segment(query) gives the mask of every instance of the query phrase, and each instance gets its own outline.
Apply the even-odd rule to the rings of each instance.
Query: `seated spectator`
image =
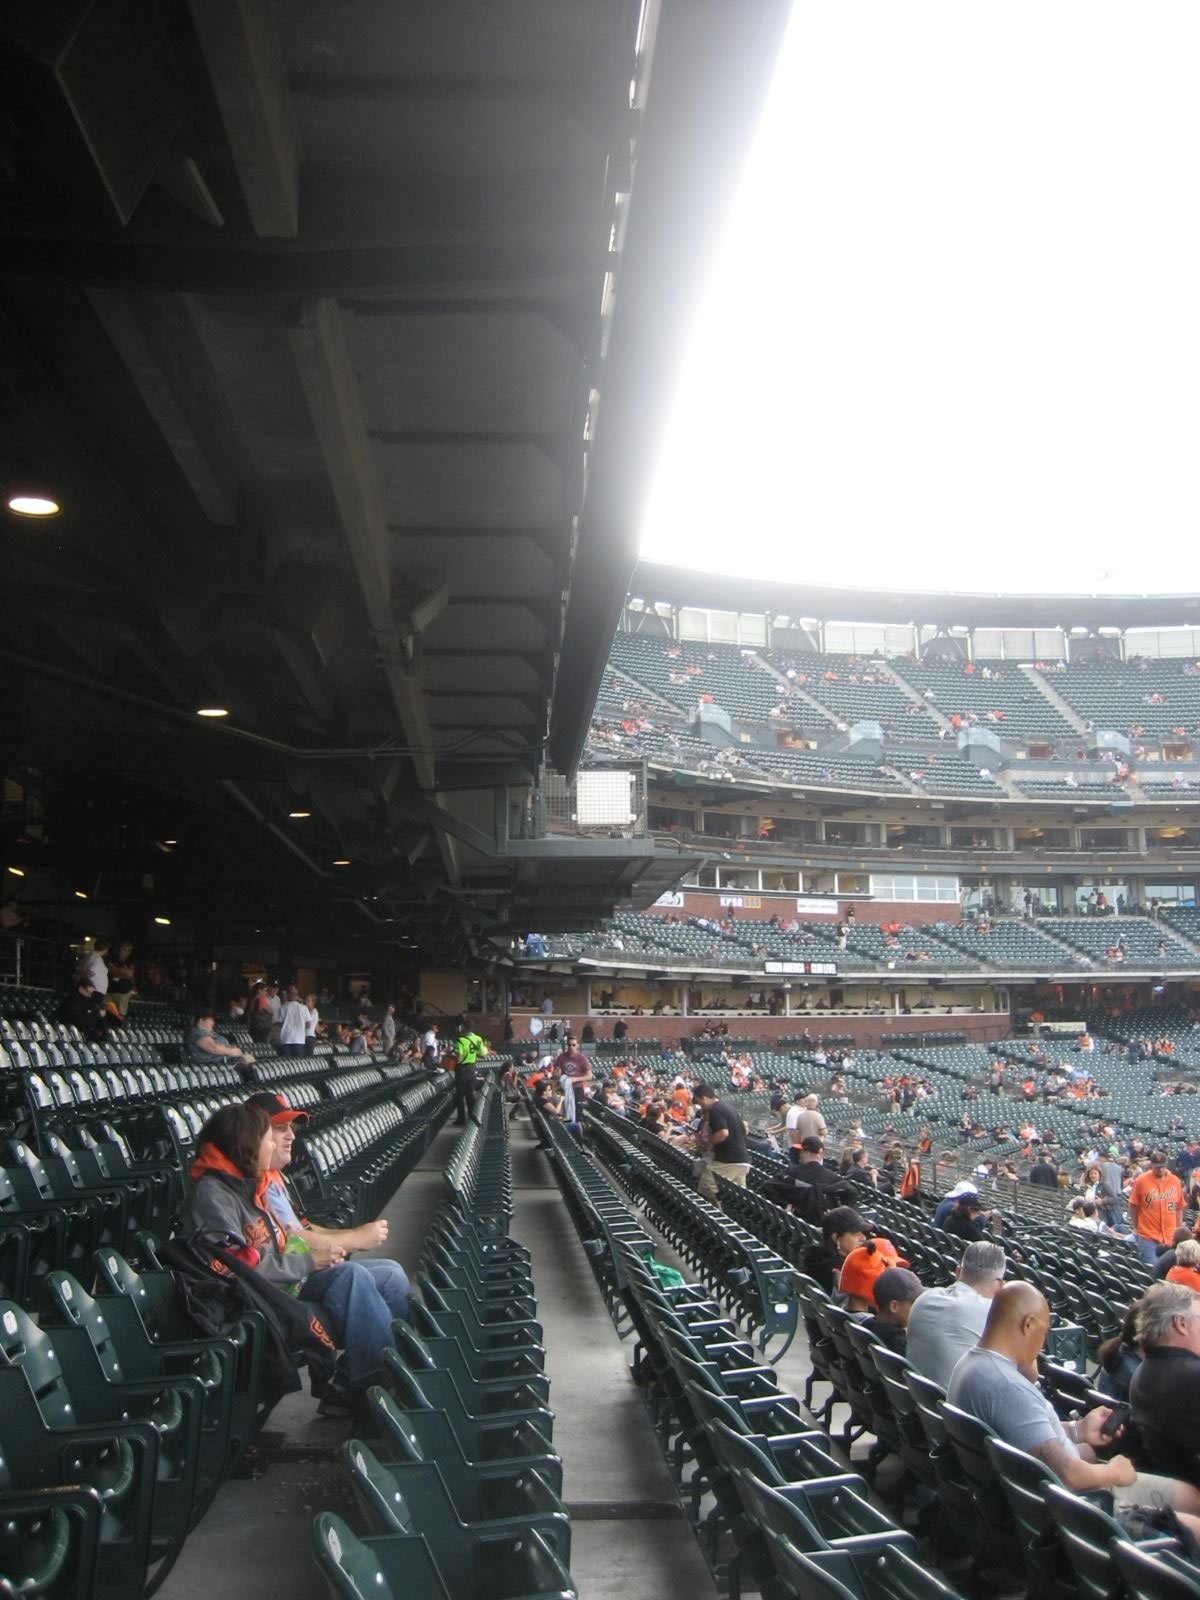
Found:
[[[875,1279],[872,1291],[875,1311],[864,1324],[887,1348],[900,1355],[906,1355],[906,1330],[913,1305],[924,1292],[924,1287],[914,1273],[904,1267],[896,1266],[882,1271]]]
[[[90,978],[80,975],[64,998],[61,1010],[62,1021],[78,1028],[83,1038],[89,1042],[102,1041],[110,1028],[110,1019],[102,998],[97,992]]]
[[[1095,1203],[1078,1196],[1071,1204],[1071,1213],[1068,1219],[1068,1225],[1076,1228],[1095,1233],[1102,1231]]]
[[[270,1119],[273,1142],[273,1163],[267,1174],[265,1197],[267,1208],[289,1235],[298,1237],[311,1247],[316,1241],[325,1241],[334,1249],[340,1247],[344,1253],[380,1248],[388,1241],[389,1223],[382,1217],[354,1229],[327,1229],[312,1223],[297,1211],[297,1197],[285,1174],[292,1158],[297,1121],[308,1121],[308,1112],[290,1109],[278,1095],[268,1092],[259,1092],[249,1098],[247,1104],[262,1107]],[[399,1262],[388,1258],[373,1258],[358,1263],[369,1273],[393,1318],[409,1319],[411,1289],[407,1275]]]
[[[1138,1461],[1155,1470],[1183,1478],[1200,1487],[1200,1461],[1197,1454],[1196,1419],[1200,1396],[1200,1300],[1189,1284],[1167,1282],[1150,1288],[1137,1306],[1136,1328],[1143,1359],[1131,1381],[1129,1392],[1133,1423],[1139,1443]]]
[[[1136,1300],[1127,1308],[1119,1334],[1101,1344],[1098,1351],[1099,1366],[1094,1386],[1100,1393],[1120,1402],[1128,1402],[1131,1380],[1141,1361],[1141,1354],[1137,1344],[1137,1319],[1141,1302]]]
[[[1200,1241],[1190,1238],[1180,1242],[1175,1248],[1175,1264],[1166,1272],[1166,1281],[1183,1285],[1200,1294]]]
[[[1165,1279],[1176,1263],[1176,1250],[1180,1243],[1193,1237],[1192,1233],[1185,1225],[1176,1229],[1171,1246],[1161,1251],[1153,1268],[1155,1278],[1160,1280]]]
[[[232,1064],[244,1081],[252,1081],[254,1056],[244,1055],[238,1047],[217,1039],[214,1034],[214,1016],[210,1009],[197,1013],[186,1041],[187,1054],[192,1065],[208,1066],[218,1059]]]
[[[985,1224],[991,1215],[983,1210],[977,1194],[966,1194],[957,1201],[954,1209],[942,1225],[945,1231],[969,1243],[979,1242],[985,1238]]]
[[[1052,1405],[1036,1386],[1037,1362],[1052,1320],[1046,1298],[1031,1284],[1020,1282],[1007,1285],[994,1299],[980,1344],[962,1356],[950,1380],[948,1401],[977,1418],[1003,1441],[1038,1458],[1074,1493],[1105,1489],[1112,1491],[1114,1514],[1120,1519],[1126,1510],[1147,1505],[1172,1507],[1192,1533],[1200,1532],[1200,1492],[1189,1484],[1170,1477],[1136,1471],[1130,1459],[1121,1453],[1101,1462],[1097,1452],[1110,1444],[1102,1430],[1112,1411],[1103,1405],[1064,1426]],[[1187,1313],[1194,1327],[1195,1311]]]
[[[821,1241],[808,1247],[803,1258],[803,1271],[815,1280],[826,1293],[832,1295],[835,1291],[837,1278],[844,1260],[854,1250],[865,1244],[872,1227],[856,1210],[848,1206],[839,1206],[825,1214],[821,1221]]]
[[[952,1285],[928,1290],[912,1308],[907,1329],[907,1358],[918,1372],[945,1388],[960,1357],[977,1344],[987,1322],[990,1304],[1002,1287],[1006,1264],[1005,1254],[1000,1246],[986,1241],[968,1244]]]
[[[875,1304],[873,1291],[876,1280],[889,1269],[907,1267],[907,1262],[901,1258],[890,1240],[880,1236],[869,1239],[845,1257],[838,1278],[838,1292],[850,1312],[863,1312],[872,1310]]]
[[[393,1343],[390,1311],[366,1267],[346,1261],[344,1245],[320,1238],[293,1242],[268,1206],[266,1190],[276,1150],[270,1117],[261,1105],[244,1103],[221,1108],[205,1124],[197,1138],[198,1155],[191,1169],[192,1188],[181,1213],[182,1233],[231,1250],[269,1282],[319,1306],[322,1319],[343,1351],[335,1376],[322,1397],[319,1409],[323,1415],[351,1415],[355,1394],[381,1379],[382,1351]]]
[[[947,1219],[955,1210],[958,1202],[965,1197],[978,1197],[977,1185],[971,1180],[959,1180],[946,1194],[934,1210],[933,1221],[935,1227],[944,1227]],[[970,1131],[970,1117],[964,1119],[967,1125],[966,1132]]]

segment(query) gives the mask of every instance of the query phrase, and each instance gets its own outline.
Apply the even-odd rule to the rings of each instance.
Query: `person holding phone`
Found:
[[[1102,1460],[1099,1453],[1115,1441],[1104,1431],[1114,1408],[1098,1406],[1076,1421],[1064,1424],[1037,1385],[1037,1362],[1050,1327],[1051,1315],[1046,1298],[1030,1283],[1022,1281],[1007,1285],[995,1295],[979,1345],[961,1356],[950,1378],[947,1400],[984,1423],[997,1437],[1045,1463],[1073,1493],[1110,1489],[1116,1519],[1145,1505],[1171,1507],[1193,1536],[1200,1536],[1200,1488],[1174,1477],[1137,1470],[1129,1456],[1119,1453]]]

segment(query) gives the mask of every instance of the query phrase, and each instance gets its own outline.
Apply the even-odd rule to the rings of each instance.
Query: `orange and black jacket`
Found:
[[[264,1195],[267,1179],[265,1174],[254,1184],[212,1144],[203,1145],[191,1169],[192,1188],[182,1210],[181,1222],[183,1235],[199,1235],[205,1242],[238,1251],[249,1248],[258,1252],[258,1261],[254,1264],[265,1280],[285,1288],[300,1282],[314,1270],[314,1260],[310,1253],[285,1253],[287,1235],[266,1207]]]

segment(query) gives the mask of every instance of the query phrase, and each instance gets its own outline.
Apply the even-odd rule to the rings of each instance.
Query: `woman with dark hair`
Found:
[[[1134,1301],[1126,1311],[1119,1334],[1101,1344],[1098,1351],[1099,1368],[1095,1383],[1097,1391],[1117,1402],[1128,1402],[1131,1381],[1141,1362],[1141,1353],[1137,1345],[1137,1318],[1141,1301]]]
[[[344,1247],[329,1239],[316,1239],[310,1244],[289,1236],[266,1205],[266,1189],[275,1151],[270,1115],[260,1105],[245,1103],[221,1108],[206,1122],[197,1139],[198,1155],[191,1168],[192,1188],[182,1211],[182,1232],[229,1250],[262,1274],[266,1281],[320,1307],[321,1318],[343,1351],[334,1379],[320,1401],[322,1415],[349,1415],[353,1409],[353,1394],[380,1380],[384,1350],[393,1344],[390,1311],[367,1267],[346,1260]]]

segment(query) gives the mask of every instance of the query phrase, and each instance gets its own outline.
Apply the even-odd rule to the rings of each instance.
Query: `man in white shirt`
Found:
[[[300,1001],[297,989],[293,985],[287,989],[286,1002],[281,1003],[279,1017],[279,1050],[282,1054],[296,1056],[303,1055],[308,1026],[308,1007]]]
[[[283,1005],[279,992],[279,985],[271,982],[267,987],[266,998],[267,1008],[270,1013],[273,1025],[279,1024]]]
[[[109,941],[98,937],[93,943],[92,949],[80,959],[75,972],[75,983],[89,982],[102,1000],[107,996],[109,984],[109,974],[105,959],[109,950]]]
[[[438,1027],[437,1023],[431,1023],[422,1038],[423,1065],[429,1070],[437,1064],[439,1050]]]
[[[827,1135],[827,1125],[818,1108],[818,1099],[816,1095],[803,1095],[797,1090],[786,1115],[785,1122],[792,1160],[799,1163],[801,1147],[805,1138],[814,1137],[824,1141]]]
[[[1003,1285],[1006,1262],[1002,1247],[985,1241],[967,1245],[955,1281],[951,1286],[927,1290],[914,1305],[908,1323],[906,1358],[919,1373],[946,1389],[957,1362],[966,1351],[975,1348],[983,1332],[992,1300]]]

